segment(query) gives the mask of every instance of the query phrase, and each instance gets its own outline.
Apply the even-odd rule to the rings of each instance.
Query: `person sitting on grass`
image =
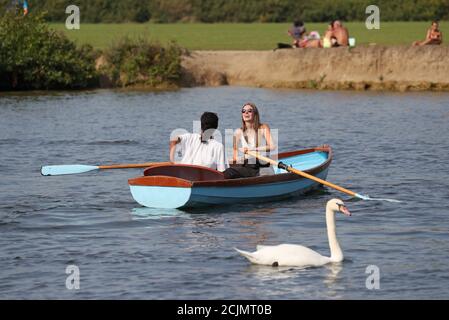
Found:
[[[296,21],[293,23],[293,27],[286,32],[293,38],[292,47],[299,47],[299,44],[301,40],[302,40],[306,33],[306,30],[302,21]]]
[[[439,25],[438,21],[433,21],[430,28],[429,28],[427,32],[426,39],[422,41],[416,41],[411,45],[415,46],[434,45],[440,45],[442,42],[442,33],[439,29]]]
[[[331,22],[328,26],[321,43],[321,46],[324,48],[330,48],[334,45],[332,45],[332,40],[336,41],[336,39],[333,35],[333,22]]]
[[[311,31],[304,39],[300,41],[299,46],[301,48],[319,48],[322,46],[321,43],[319,32],[315,31]]]
[[[332,27],[333,31],[332,34],[336,39],[336,43],[332,45],[334,46],[332,47],[347,46],[349,45],[349,35],[348,31],[339,20],[337,20],[333,22]]]

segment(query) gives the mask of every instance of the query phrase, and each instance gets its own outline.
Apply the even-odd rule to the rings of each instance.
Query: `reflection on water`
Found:
[[[301,272],[304,272],[307,267],[276,267],[250,264],[245,271],[252,274],[257,278],[262,281],[268,281],[284,279],[296,278],[301,276]]]
[[[328,264],[323,267],[325,267],[327,272],[323,281],[326,286],[328,289],[328,295],[332,297],[332,298],[339,299],[343,297],[337,292],[341,292],[344,288],[342,283],[340,274],[343,269],[343,267],[344,261],[339,263],[334,263]]]
[[[344,279],[340,276],[343,269],[343,263],[333,263],[320,267],[276,267],[256,265],[250,264],[243,272],[243,276],[249,278],[254,284],[263,288],[268,288],[273,296],[287,295],[293,299],[299,297],[307,299],[325,298],[340,299],[344,297],[341,293],[345,291]],[[321,287],[325,288],[326,294],[316,296]]]
[[[248,211],[242,215],[239,226],[240,235],[242,240],[248,245],[246,246],[254,247],[259,244],[263,244],[270,239],[272,235],[267,224],[267,219],[276,212],[274,208],[265,207],[258,210],[252,210]]]
[[[139,207],[141,208],[136,208],[132,209],[131,213],[132,219],[139,220],[155,219],[155,220],[159,219],[177,217],[188,217],[188,214],[180,210],[176,209],[165,209],[153,208]]]

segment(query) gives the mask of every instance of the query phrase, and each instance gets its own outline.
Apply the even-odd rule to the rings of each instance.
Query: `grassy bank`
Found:
[[[279,23],[254,23],[250,24],[234,23],[200,24],[194,23],[188,24],[86,24],[81,23],[81,30],[66,30],[64,24],[60,23],[51,24],[52,28],[65,31],[69,38],[76,41],[80,44],[88,43],[99,49],[103,49],[122,36],[136,37],[141,36],[166,43],[171,40],[175,41],[181,46],[191,50],[266,50],[273,49],[278,42],[287,42],[291,41],[286,32],[291,24]],[[367,30],[363,22],[345,23],[352,37],[355,37],[358,45],[374,43],[382,45],[409,44],[416,40],[423,40],[430,22],[387,22],[381,23],[381,30]],[[307,31],[317,30],[322,34],[326,28],[326,23],[306,23]],[[445,45],[449,44],[449,21],[444,21],[440,23]]]

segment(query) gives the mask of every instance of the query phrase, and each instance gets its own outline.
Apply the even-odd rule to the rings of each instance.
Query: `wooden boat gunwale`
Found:
[[[279,183],[302,179],[307,179],[303,177],[293,173],[286,172],[273,175],[261,176],[248,178],[230,179],[209,180],[205,181],[193,181],[173,176],[160,175],[139,177],[127,180],[130,185],[139,186],[177,187],[185,188],[206,187],[230,187],[253,186],[262,184]],[[278,160],[281,161],[286,158],[319,151],[328,152],[327,160],[318,166],[303,171],[313,175],[317,174],[325,170],[329,167],[333,157],[332,147],[328,146],[319,147],[304,149],[288,152],[278,154]],[[175,165],[179,167],[197,168],[206,172],[210,172],[218,176],[223,174],[212,169],[200,166],[186,165]],[[167,167],[167,165],[159,165],[146,169],[145,171],[160,167]]]
[[[303,179],[305,178],[293,173],[286,172],[272,175],[260,176],[248,178],[230,179],[225,180],[221,181],[203,181],[193,182],[193,187],[215,186],[220,187],[235,187],[242,186],[263,184],[290,181],[294,180]],[[278,154],[278,161],[281,161],[286,158],[318,151],[328,152],[328,156],[327,160],[318,166],[304,171],[310,174],[316,174],[328,168],[332,160],[332,150],[329,146],[324,149],[323,147],[318,147],[316,148],[312,148],[299,150],[290,152],[286,152]]]

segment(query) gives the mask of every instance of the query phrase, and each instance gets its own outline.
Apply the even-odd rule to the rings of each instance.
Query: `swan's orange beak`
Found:
[[[341,212],[347,216],[351,216],[351,213],[346,206],[343,205],[339,207],[340,211]]]

